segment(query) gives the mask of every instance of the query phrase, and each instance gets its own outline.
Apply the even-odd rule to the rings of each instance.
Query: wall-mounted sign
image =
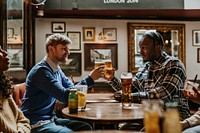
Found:
[[[80,0],[76,2],[73,1],[75,0],[47,0],[45,4],[45,8],[52,9],[63,9],[70,10],[68,9],[78,8],[79,10],[84,9],[93,10],[103,9],[107,10],[111,9],[115,10],[124,9],[184,9],[184,0]],[[75,6],[77,7],[74,7]]]

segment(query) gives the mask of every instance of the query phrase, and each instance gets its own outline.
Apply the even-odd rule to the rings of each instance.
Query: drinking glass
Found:
[[[199,88],[198,90],[199,84],[198,83],[187,80],[186,79],[184,86],[184,90],[185,90],[191,93],[194,93],[193,88],[192,90],[193,86],[196,90],[200,91]]]
[[[111,59],[107,59],[109,60],[104,60],[104,76],[109,79],[112,75],[111,76],[113,69],[112,71],[113,67],[112,69],[112,63]]]
[[[131,96],[132,82],[132,73],[123,72],[121,75],[121,82],[122,86],[121,91],[122,89],[122,106],[124,107],[131,106],[132,100]]]
[[[142,102],[144,109],[144,120],[145,132],[148,133],[161,133],[162,131],[163,115],[163,110],[162,112],[163,105],[163,101],[161,100],[143,100]]]
[[[75,89],[77,89],[78,97],[78,110],[83,111],[85,110],[86,106],[86,95],[88,90],[88,86],[86,85],[77,85],[76,84]]]

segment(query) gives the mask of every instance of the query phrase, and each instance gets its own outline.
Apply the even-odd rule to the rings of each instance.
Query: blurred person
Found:
[[[150,93],[154,92],[158,97],[164,101],[164,103],[169,102],[174,102],[172,101],[178,102],[179,108],[180,116],[182,120],[189,117],[190,113],[187,101],[181,90],[184,86],[184,83],[186,79],[186,75],[184,66],[182,62],[178,59],[174,57],[167,54],[163,49],[164,43],[163,38],[158,32],[150,31],[149,31],[144,34],[139,43],[140,50],[140,54],[142,55],[143,60],[143,64],[138,70],[138,71],[132,80],[132,93],[138,93],[145,92],[142,94],[145,94],[145,98],[151,98]],[[121,88],[121,81],[117,78],[114,75],[114,69],[112,76],[108,79],[109,83],[113,88],[115,90],[120,90]]]
[[[59,65],[66,62],[70,53],[69,47],[72,43],[70,39],[66,36],[61,34],[53,34],[47,38],[46,43],[46,55],[43,60],[42,60],[34,66],[28,74],[26,80],[26,91],[23,100],[21,109],[27,118],[29,118],[32,127],[31,131],[32,133],[47,132],[66,133],[74,131],[87,130],[91,130],[92,128],[88,123],[79,121],[66,119],[62,118],[57,118],[54,111],[55,104],[57,100],[66,104],[68,103],[68,96],[70,89],[74,87],[73,82],[67,78],[61,69]],[[92,88],[94,84],[94,80],[101,78],[103,73],[103,68],[99,67],[90,72],[88,76],[81,80],[78,84],[88,85],[88,88]]]
[[[182,121],[181,122],[183,133],[200,133],[200,107],[197,112],[188,118]],[[200,94],[193,86],[192,90],[193,88],[194,93],[189,92],[185,90],[183,91],[185,96],[190,100],[195,103],[199,104],[200,106]]]
[[[9,64],[9,60],[7,57],[7,52],[1,49],[1,46],[0,48],[0,76],[1,74],[0,83],[0,124],[0,132],[7,133],[29,133],[31,129],[29,120],[27,119],[18,107],[11,96],[13,92],[13,84],[10,78],[3,73],[8,70]]]

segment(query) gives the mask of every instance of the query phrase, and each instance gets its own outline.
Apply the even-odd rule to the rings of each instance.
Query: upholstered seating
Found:
[[[24,81],[23,83],[15,84],[14,87],[13,98],[16,103],[19,107],[22,105],[22,99],[24,95],[26,87],[26,83]]]

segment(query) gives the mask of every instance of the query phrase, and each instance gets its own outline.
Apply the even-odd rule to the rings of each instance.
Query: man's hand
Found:
[[[89,75],[93,80],[96,80],[102,77],[103,77],[104,73],[104,69],[103,71],[104,67],[105,66],[100,66],[96,68],[91,71]]]
[[[186,90],[183,91],[183,93],[186,97],[187,98],[192,101],[198,104],[200,104],[200,94],[197,90],[197,89],[193,87],[192,90],[193,88],[194,93],[189,92]]]
[[[56,102],[54,106],[54,110],[55,112],[63,109],[63,108],[67,105],[57,100],[56,101]]]

